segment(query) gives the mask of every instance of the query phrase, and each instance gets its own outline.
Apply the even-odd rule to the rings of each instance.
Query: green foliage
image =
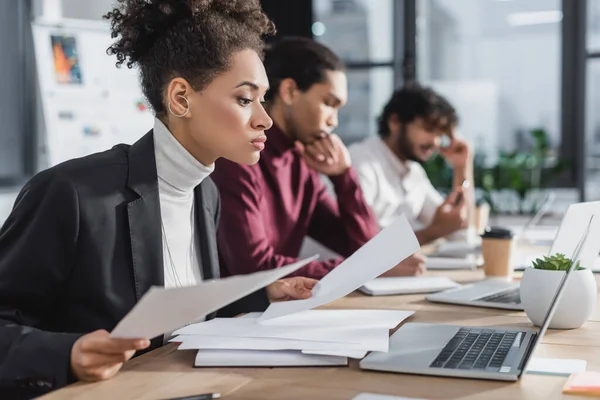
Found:
[[[497,212],[499,208],[494,202],[491,195],[492,191],[509,190],[518,195],[520,214],[531,214],[536,212],[540,204],[525,202],[526,197],[531,190],[546,188],[549,183],[565,171],[568,165],[568,160],[552,157],[548,135],[544,129],[535,129],[530,132],[531,150],[527,151],[500,152],[497,162],[494,166],[486,166],[485,156],[481,154],[476,154],[474,160],[474,186],[479,189],[480,195],[479,201],[485,201],[490,205],[492,213]],[[425,169],[435,188],[443,192],[449,192],[452,188],[452,171],[450,167],[441,156],[437,155],[425,164]]]
[[[567,271],[571,267],[572,260],[563,254],[558,253],[550,256],[544,256],[543,259],[538,258],[532,262],[533,268],[543,270]],[[575,267],[575,270],[580,270],[585,269],[581,266],[578,260]]]

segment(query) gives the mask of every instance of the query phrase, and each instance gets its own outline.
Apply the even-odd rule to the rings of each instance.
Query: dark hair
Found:
[[[451,135],[454,127],[458,122],[458,117],[456,112],[452,105],[443,97],[435,92],[430,88],[421,86],[417,84],[411,84],[395,91],[389,101],[385,106],[382,113],[378,119],[378,132],[381,137],[386,138],[390,133],[388,123],[390,116],[394,114],[398,116],[400,122],[404,125],[412,122],[419,118],[423,120],[426,128],[433,131],[441,131]]]
[[[219,74],[227,70],[233,52],[249,49],[255,50],[261,57],[264,45],[263,35],[275,33],[274,25],[262,11],[258,0],[119,0],[113,9],[103,17],[111,21],[112,38],[120,38],[108,48],[107,53],[117,57],[117,67],[125,63],[130,69],[135,63],[139,66],[142,90],[157,115],[166,111],[162,101],[162,96],[165,85],[174,77],[179,76],[187,80],[195,90],[201,90]]]
[[[315,83],[325,82],[325,71],[343,71],[346,67],[339,57],[327,47],[311,39],[300,37],[286,37],[268,46],[265,50],[264,63],[270,85],[270,89],[265,96],[266,100],[272,100],[278,92],[281,81],[287,78],[292,78],[300,90],[306,91]]]

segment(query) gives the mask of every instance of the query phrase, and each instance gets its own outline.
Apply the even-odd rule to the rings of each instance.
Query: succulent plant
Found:
[[[563,254],[558,253],[550,256],[544,256],[542,259],[538,258],[533,261],[533,268],[537,269],[546,270],[566,271],[571,267],[572,260]],[[575,267],[575,270],[580,270],[585,269],[581,266],[578,260]]]

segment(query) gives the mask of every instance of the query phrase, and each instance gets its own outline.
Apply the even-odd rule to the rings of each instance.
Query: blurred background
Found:
[[[600,0],[262,0],[263,7],[278,27],[278,36],[295,35],[311,37],[333,48],[348,65],[349,103],[340,111],[338,133],[348,145],[376,133],[375,119],[395,88],[416,80],[444,94],[460,113],[460,131],[476,148],[476,182],[479,198],[490,202],[495,214],[531,215],[549,190],[556,195],[555,212],[559,213],[575,200],[600,200],[600,115],[596,110],[600,108]],[[114,60],[104,53],[111,39],[102,17],[111,7],[113,0],[4,0],[0,1],[0,169],[0,224],[9,213],[18,191],[31,175],[66,159],[99,151],[121,142],[132,143],[152,126],[152,117],[139,92],[134,71],[114,68]],[[448,190],[452,175],[442,159],[434,158],[426,168],[437,189]]]

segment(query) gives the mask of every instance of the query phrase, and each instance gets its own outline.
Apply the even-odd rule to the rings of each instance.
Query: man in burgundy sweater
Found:
[[[277,268],[296,261],[306,234],[346,258],[378,233],[379,227],[371,210],[365,201],[347,149],[338,136],[331,132],[337,125],[337,113],[347,100],[347,82],[343,63],[331,50],[312,40],[300,38],[286,38],[267,50],[264,61],[271,88],[267,96],[267,110],[274,124],[266,133],[268,138],[258,164],[250,166],[241,165],[222,159],[217,161],[212,177],[221,193],[221,208],[218,239],[221,268],[224,275],[236,275]],[[324,261],[314,261],[294,274],[320,279],[339,264],[343,258]],[[423,271],[423,258],[415,255],[395,267],[385,275],[415,275]],[[336,200],[329,194],[318,173],[329,176],[336,194]],[[259,99],[254,99],[250,94],[243,104],[248,107],[260,107]]]

